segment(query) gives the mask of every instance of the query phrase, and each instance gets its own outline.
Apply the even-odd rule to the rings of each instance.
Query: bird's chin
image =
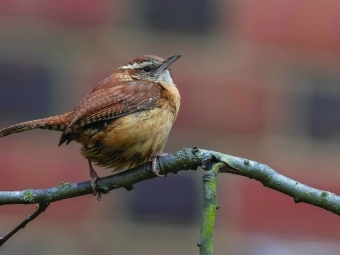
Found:
[[[169,69],[165,70],[156,77],[157,81],[158,81],[168,84],[173,84],[173,81],[169,70],[167,70]]]

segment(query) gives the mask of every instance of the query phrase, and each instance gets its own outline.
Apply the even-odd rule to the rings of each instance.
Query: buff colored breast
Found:
[[[172,92],[165,91],[162,99],[156,104],[152,108],[122,117],[101,128],[101,131],[92,136],[88,135],[92,139],[87,139],[88,143],[84,143],[85,139],[81,139],[84,146],[81,149],[82,154],[97,165],[107,168],[112,168],[115,173],[141,164],[149,161],[151,156],[157,152],[162,152],[171,128],[177,116],[179,105],[179,98],[173,98]],[[86,136],[86,132],[82,133]],[[91,132],[91,130],[86,131]]]

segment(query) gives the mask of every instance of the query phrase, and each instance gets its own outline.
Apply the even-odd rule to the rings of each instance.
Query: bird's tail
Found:
[[[22,132],[33,129],[46,129],[58,131],[64,131],[68,125],[72,117],[72,112],[70,112],[63,114],[50,117],[42,119],[34,120],[25,122],[10,126],[1,130],[0,131],[0,138],[11,134]]]

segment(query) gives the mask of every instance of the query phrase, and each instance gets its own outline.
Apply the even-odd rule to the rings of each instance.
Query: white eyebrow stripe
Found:
[[[155,63],[151,62],[145,62],[139,63],[135,62],[132,64],[127,64],[119,68],[120,69],[137,69],[142,68],[146,66],[152,65]]]

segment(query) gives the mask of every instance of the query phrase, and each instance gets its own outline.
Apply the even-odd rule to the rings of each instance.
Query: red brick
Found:
[[[322,1],[314,0],[289,0],[283,1],[261,0],[249,0],[242,2],[239,11],[238,20],[242,34],[249,38],[264,42],[277,43],[306,48],[335,49],[340,50],[340,2],[335,0],[326,0]]]
[[[177,126],[183,126],[187,128],[206,129],[223,131],[228,132],[244,133],[255,134],[262,133],[268,112],[266,107],[269,97],[272,97],[271,92],[267,90],[265,86],[259,82],[234,78],[236,79],[217,79],[215,76],[215,80],[207,78],[201,77],[196,78],[192,77],[191,79],[178,79],[179,88],[182,96],[181,106]]]
[[[115,1],[115,3],[110,5],[111,8],[108,8],[109,4],[108,0],[99,0],[95,1],[87,0],[76,0],[72,1],[64,0],[52,0],[48,1],[40,0],[35,0],[28,2],[12,0],[9,1],[5,0],[0,2],[0,12],[3,16],[15,14],[21,14],[26,16],[47,18],[64,22],[76,24],[92,25],[105,22],[109,15],[114,18],[109,21],[115,21],[119,15],[122,6],[121,1]]]

